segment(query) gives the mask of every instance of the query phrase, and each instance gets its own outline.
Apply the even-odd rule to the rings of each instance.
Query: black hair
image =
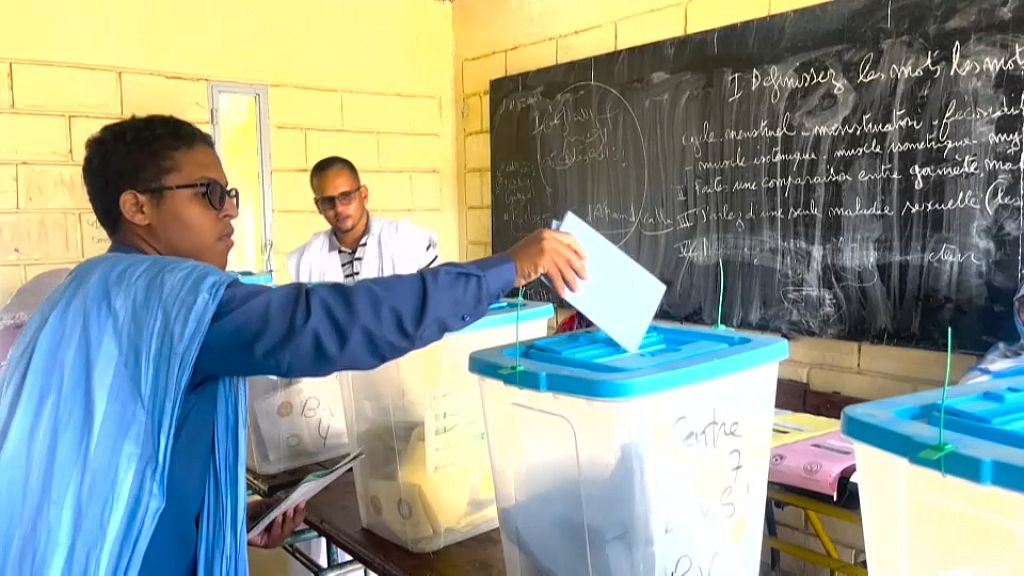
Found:
[[[355,165],[348,159],[338,156],[329,156],[318,161],[312,168],[310,174],[310,186],[313,187],[316,180],[328,171],[334,169],[341,169],[351,173],[355,178],[358,183],[359,180],[359,174]]]
[[[199,146],[214,148],[213,139],[191,123],[172,116],[162,115],[150,115],[141,117],[136,116],[107,125],[87,140],[82,171],[88,197],[98,222],[111,237],[118,231],[121,219],[119,199],[126,190],[138,190],[159,186],[163,178],[173,170],[172,155]]]

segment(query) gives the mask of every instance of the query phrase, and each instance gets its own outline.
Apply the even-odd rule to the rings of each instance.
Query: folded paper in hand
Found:
[[[251,538],[261,533],[279,516],[303,502],[307,501],[353,467],[356,462],[364,455],[361,449],[358,449],[335,466],[329,469],[312,473],[307,476],[274,506],[260,517],[250,522],[247,537]]]
[[[586,252],[585,264],[589,278],[579,284],[576,293],[566,291],[565,300],[629,352],[636,352],[660,305],[667,286],[572,212],[567,212],[564,218],[555,224],[555,228],[573,235]]]

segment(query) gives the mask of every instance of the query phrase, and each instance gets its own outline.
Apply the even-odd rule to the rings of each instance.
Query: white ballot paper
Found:
[[[365,454],[359,448],[335,466],[329,469],[312,473],[304,478],[298,485],[285,494],[281,501],[260,517],[250,522],[247,537],[251,538],[266,529],[277,517],[298,505],[302,502],[307,501],[353,467],[356,462]]]
[[[587,257],[585,263],[589,278],[579,283],[576,293],[566,291],[564,299],[627,351],[633,352],[637,350],[661,303],[666,287],[660,280],[572,212],[567,212],[562,221],[553,223],[555,228],[573,235],[583,248]]]

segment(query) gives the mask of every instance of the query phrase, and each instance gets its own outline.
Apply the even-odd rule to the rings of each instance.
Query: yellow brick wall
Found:
[[[4,53],[0,65],[3,75],[0,117],[0,223],[0,302],[23,282],[48,269],[68,266],[105,250],[109,243],[91,212],[80,173],[86,139],[105,124],[130,114],[157,111],[173,113],[195,122],[209,131],[206,83],[195,79],[172,79],[153,74],[125,73],[118,70],[21,62],[15,53]]]
[[[338,154],[352,158],[370,189],[371,209],[385,216],[407,218],[438,233],[443,259],[458,259],[459,247],[455,158],[454,40],[451,6],[424,0],[391,0],[379,3],[308,0],[299,8],[285,4],[266,5],[257,10],[243,0],[155,2],[107,1],[63,4],[57,19],[47,3],[10,4],[0,19],[0,304],[23,282],[46,269],[71,265],[104,250],[109,242],[91,214],[79,173],[86,139],[106,123],[134,114],[167,113],[186,118],[209,131],[208,83],[237,82],[269,86],[269,98],[275,268],[284,280],[283,255],[326,225],[313,208],[306,170],[322,156]]]
[[[458,144],[458,168],[461,178],[459,198],[465,257],[475,257],[490,253],[490,174],[488,82],[493,78],[607,52],[816,4],[822,0],[609,0],[594,1],[585,12],[562,0],[539,0],[497,3],[484,0],[463,0],[454,4],[454,15],[457,93],[461,95],[461,112],[457,118]],[[834,391],[870,398],[901,394],[942,384],[945,362],[942,354],[848,342],[804,338],[792,343],[792,358],[782,366],[782,376],[810,384],[813,389],[829,392]],[[957,380],[975,359],[958,355],[953,362],[953,378]]]

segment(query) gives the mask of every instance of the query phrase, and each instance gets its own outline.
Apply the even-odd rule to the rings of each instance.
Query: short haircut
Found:
[[[119,199],[125,191],[156,187],[174,168],[172,158],[176,153],[199,146],[214,148],[213,138],[190,123],[172,116],[150,115],[116,122],[105,126],[87,140],[82,171],[88,197],[98,222],[111,237],[117,232],[121,221]]]
[[[358,170],[354,164],[348,159],[338,156],[329,156],[318,161],[311,170],[310,175],[310,187],[314,187],[315,180],[330,170],[335,169],[341,169],[351,173],[359,183],[360,182]]]

